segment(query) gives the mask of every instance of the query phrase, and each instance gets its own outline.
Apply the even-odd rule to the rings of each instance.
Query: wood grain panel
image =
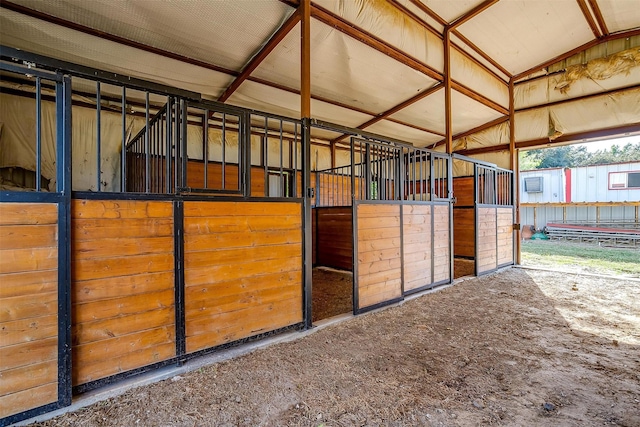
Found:
[[[316,222],[317,232],[317,264],[320,265],[351,271],[353,267],[353,209],[350,207],[335,207],[327,208],[319,207],[315,209],[317,218]]]
[[[33,203],[0,203],[0,418],[8,416],[53,402],[58,399],[58,235],[58,208],[56,204]]]
[[[433,234],[434,244],[434,283],[451,280],[451,276],[450,265],[451,261],[450,240],[450,221],[449,206],[445,205],[435,205],[433,208],[434,222],[434,230]]]
[[[431,222],[432,216],[432,205],[402,205],[403,219],[403,259],[404,267],[403,272],[404,288],[405,292],[428,285],[432,282],[432,268],[431,264],[432,256],[431,246],[432,238]]]
[[[302,207],[301,203],[279,202],[185,202],[185,301],[187,342],[187,351],[192,352],[216,346],[294,324],[302,321]]]
[[[474,206],[475,202],[474,181],[474,176],[468,177],[458,177],[453,179],[453,194],[456,200],[454,206]]]
[[[513,208],[510,207],[506,208],[497,208],[497,222],[498,248],[497,261],[498,265],[513,264],[514,260],[513,255]]]
[[[401,248],[400,205],[390,204],[358,204],[357,209],[357,239],[358,243],[357,258],[358,265],[357,284],[359,307],[360,309],[397,298],[402,295],[401,258]]]
[[[171,202],[160,201],[90,200],[72,200],[72,320],[73,384],[78,385],[158,362],[175,356],[175,340],[173,207]]]
[[[454,208],[453,212],[454,234],[454,252],[455,256],[468,257],[475,257],[475,218],[474,209],[458,209]]]
[[[476,262],[478,273],[489,271],[497,268],[497,254],[496,235],[497,231],[496,224],[496,208],[478,208],[478,247],[476,257]]]

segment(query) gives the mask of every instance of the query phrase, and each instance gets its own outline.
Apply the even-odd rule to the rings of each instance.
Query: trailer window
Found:
[[[609,189],[640,189],[640,171],[635,172],[611,172],[609,175]]]

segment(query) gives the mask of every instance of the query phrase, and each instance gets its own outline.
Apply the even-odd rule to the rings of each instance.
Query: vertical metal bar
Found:
[[[173,129],[173,148],[174,154],[173,159],[174,165],[174,192],[177,193],[180,186],[179,180],[180,172],[180,145],[179,130],[180,126],[179,107],[180,102],[177,98],[173,104],[173,108],[174,112],[173,117],[174,122]]]
[[[222,154],[221,164],[222,166],[221,171],[222,189],[226,189],[226,113],[222,112],[222,120],[221,143],[221,156]],[[240,132],[240,118],[238,118],[238,158],[240,158],[241,143]],[[239,176],[239,183],[242,182]],[[241,173],[240,166],[239,167],[239,173]],[[240,165],[240,161],[237,163]],[[250,144],[249,147],[250,150]]]
[[[156,194],[159,190],[160,171],[159,164],[159,142],[160,138],[159,131],[160,130],[159,123],[159,111],[154,118],[153,129],[153,143],[152,147],[153,163],[153,188],[152,192]]]
[[[498,197],[498,170],[494,170],[492,174],[494,178],[493,188],[494,190],[494,198],[493,202],[496,204],[500,203],[499,202]]]
[[[251,141],[251,118],[250,113],[246,112],[238,116],[239,123],[238,134],[239,141],[244,141],[238,146],[242,145],[243,149],[239,150],[239,154],[243,160],[243,169],[240,174],[244,177],[242,187],[243,193],[245,197],[250,197],[252,193],[251,158],[252,154]]]
[[[366,142],[365,145],[365,198],[362,200],[371,200],[371,153],[370,146],[368,142]]]
[[[430,199],[432,200],[439,199],[441,193],[440,189],[441,181],[440,163],[438,158],[429,155],[429,168],[430,172],[429,187],[429,191],[431,195]]]
[[[36,151],[36,157],[35,190],[40,193],[41,189],[41,179],[42,175],[41,168],[42,145],[41,136],[41,129],[42,125],[41,120],[42,113],[41,100],[41,77],[36,77]],[[56,103],[60,100],[56,99]]]
[[[203,136],[203,151],[204,173],[204,188],[208,190],[208,147],[209,143],[208,138],[208,127],[209,109],[204,111],[202,126]],[[222,181],[222,189],[226,188],[225,187],[224,182],[224,166],[222,169],[223,176]]]
[[[265,123],[264,124],[264,138],[263,142],[264,164],[264,188],[265,188],[264,192],[266,197],[269,197],[269,193],[268,170],[268,117],[265,116],[264,119]]]
[[[122,86],[122,97],[120,114],[122,117],[122,144],[120,148],[120,192],[125,193],[127,190],[127,88],[124,86]]]
[[[126,124],[126,87],[122,85],[121,110],[121,118],[122,122],[121,124],[122,130],[121,153],[121,192],[127,192],[127,150],[126,131],[127,133]]]
[[[149,93],[148,90],[145,94],[145,138],[144,142],[145,164],[145,192],[148,193],[150,192],[150,156],[149,158],[150,145],[149,136],[150,132],[149,121]]]
[[[96,84],[96,191],[99,192],[101,191],[101,126],[101,85],[99,81]]]
[[[474,247],[475,269],[475,273],[477,277],[480,273],[479,269],[478,256],[478,206],[479,181],[478,183],[479,177],[478,165],[475,163],[473,163],[474,173],[474,231]]]
[[[281,186],[284,181],[283,172],[283,121],[281,118],[280,120],[279,136],[280,150],[280,168],[279,172],[280,180],[280,185]],[[283,190],[280,186],[280,192],[281,191]]]
[[[182,164],[182,168],[181,172],[182,176],[182,187],[188,187],[187,173],[188,169],[188,151],[187,140],[188,118],[187,104],[185,100],[181,100],[181,144]]]
[[[295,177],[293,183],[293,193],[294,197],[298,197],[297,185],[298,169],[297,159],[298,153],[297,155],[298,143],[298,123],[294,123],[294,134],[293,153],[294,151],[293,158],[294,156],[293,163],[294,175]]]
[[[307,329],[312,327],[312,234],[311,201],[309,191],[311,187],[310,182],[311,157],[310,130],[311,125],[309,118],[304,118],[302,122],[302,144],[303,149],[302,154],[303,180],[303,195],[304,199],[303,204],[304,217],[303,226],[304,239],[303,258],[303,314],[305,326]]]
[[[184,254],[184,202],[181,200],[174,200],[173,204],[174,222],[174,269],[175,273],[174,282],[175,314],[176,354],[178,360],[178,364],[182,364],[181,357],[186,354],[186,322],[185,307]]]
[[[167,98],[166,110],[165,131],[166,138],[165,139],[165,193],[169,194],[171,190],[171,186],[172,156],[172,126],[171,128],[172,120],[172,99],[169,95]]]
[[[71,404],[72,394],[72,376],[71,353],[72,346],[71,327],[71,199],[72,185],[71,181],[72,173],[71,166],[72,162],[71,137],[72,139],[71,116],[72,101],[71,96],[71,80],[69,76],[64,76],[62,82],[56,82],[56,181],[57,191],[62,193],[62,198],[58,206],[58,365],[58,403],[62,406],[67,406]]]

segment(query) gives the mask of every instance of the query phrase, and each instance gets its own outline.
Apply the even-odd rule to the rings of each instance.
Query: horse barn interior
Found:
[[[344,313],[358,314],[403,300],[410,295],[453,282],[457,276],[485,274],[518,263],[520,238],[517,179],[519,150],[640,132],[640,15],[635,0],[540,1],[536,0],[333,0],[193,1],[189,2],[0,0],[0,424],[8,424],[71,405],[74,396],[132,376],[277,333],[310,328],[318,320]]]

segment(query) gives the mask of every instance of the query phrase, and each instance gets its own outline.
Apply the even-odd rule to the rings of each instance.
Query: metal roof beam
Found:
[[[433,68],[425,64],[370,33],[353,25],[353,24],[325,9],[317,5],[312,5],[311,15],[316,19],[325,24],[330,26],[374,49],[390,57],[403,64],[420,72],[437,81],[443,81],[443,75]]]
[[[273,35],[262,48],[259,52],[252,57],[239,74],[218,99],[219,102],[225,102],[239,87],[262,62],[278,45],[286,36],[300,21],[300,14],[297,9],[282,25]]]
[[[175,53],[154,47],[115,35],[98,30],[73,22],[60,18],[20,5],[4,0],[0,0],[0,8],[5,8],[9,10],[47,22],[51,23],[86,34],[138,49],[161,56],[226,74],[236,76],[240,73],[229,69]]]
[[[412,4],[413,4],[437,22],[444,27],[446,27],[448,23],[447,21],[446,21],[436,13],[423,3],[419,0],[410,0]]]
[[[600,30],[605,37],[610,34],[605,21],[598,4],[596,0],[589,0],[589,5],[590,5],[597,22],[599,26]]]
[[[579,6],[584,17],[596,38],[600,38],[602,35],[599,28],[594,19],[585,0],[576,0]]]
[[[485,0],[484,2],[475,7],[470,11],[456,19],[446,27],[451,31],[455,30],[458,27],[484,11],[499,1],[500,0]]]
[[[485,96],[470,88],[452,79],[451,83],[451,87],[458,92],[488,107],[493,109],[498,112],[504,115],[508,115],[508,109],[495,102],[491,100]]]

